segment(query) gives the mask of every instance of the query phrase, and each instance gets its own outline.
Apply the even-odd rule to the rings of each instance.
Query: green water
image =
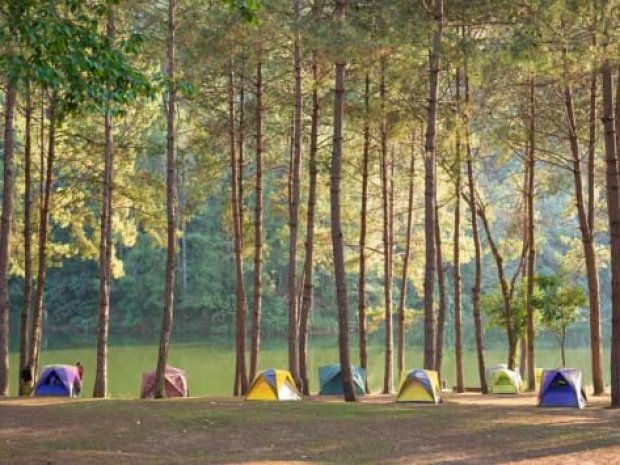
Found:
[[[169,363],[187,371],[191,396],[225,396],[231,394],[235,359],[234,347],[205,343],[172,343],[170,348]],[[113,344],[109,349],[109,394],[114,397],[138,397],[142,372],[153,369],[156,363],[157,349],[156,344],[134,345]],[[95,346],[78,348],[42,350],[42,365],[59,363],[73,364],[79,359],[85,366],[85,395],[92,393],[95,363]],[[318,366],[338,362],[338,349],[332,338],[312,341],[309,357],[312,392],[318,392]],[[287,368],[286,340],[268,341],[260,352],[260,368]],[[380,392],[383,381],[384,354],[380,344],[374,343],[369,346],[369,385],[374,392]],[[567,349],[567,365],[584,370],[584,382],[590,384],[590,357],[588,348]],[[465,382],[467,386],[477,386],[477,367],[474,349],[464,353]],[[548,368],[560,366],[559,350],[539,349],[536,354],[537,366]],[[452,351],[448,349],[443,361],[443,374],[448,386],[453,386],[455,377],[454,358]],[[421,367],[423,351],[418,347],[408,348],[406,355],[406,366],[410,368]],[[505,351],[490,350],[485,353],[487,366],[505,362]],[[605,353],[604,375],[609,372],[608,354]],[[12,394],[16,392],[17,383],[15,370],[13,370],[14,383],[11,388]],[[11,368],[17,365],[17,354],[11,354]],[[352,348],[352,361],[357,364],[357,348]],[[397,387],[398,377],[395,373],[394,382]]]

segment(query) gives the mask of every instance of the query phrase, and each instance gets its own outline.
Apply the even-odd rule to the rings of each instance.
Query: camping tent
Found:
[[[35,387],[34,392],[35,396],[54,396],[73,397],[79,395],[81,388],[81,382],[77,368],[75,366],[63,365],[51,365],[43,368],[40,378]]]
[[[577,369],[560,368],[553,370],[544,370],[542,377],[542,382],[539,394],[539,407],[573,407],[582,408],[586,406],[587,400],[582,387],[582,371]]]
[[[438,373],[435,371],[419,369],[414,369],[406,375],[401,383],[398,395],[396,400],[399,402],[413,402],[436,403],[441,402],[441,391]]]
[[[165,397],[188,397],[189,395],[188,385],[186,375],[184,371],[168,365],[165,368],[164,378],[165,390]],[[151,398],[155,397],[156,389],[156,372],[154,369],[153,371],[144,373],[142,377],[141,394],[141,398]]]
[[[343,391],[341,373],[341,366],[337,364],[330,365],[319,367],[320,392],[318,393],[321,395],[342,395]],[[351,367],[353,382],[355,389],[357,395],[365,395],[365,370],[359,367]]]
[[[273,369],[267,369],[257,374],[252,384],[246,397],[246,400],[278,401],[301,400],[301,396],[289,371]]]
[[[491,393],[498,394],[518,394],[522,387],[522,381],[518,370],[509,370],[505,364],[497,364],[487,370],[487,382]]]

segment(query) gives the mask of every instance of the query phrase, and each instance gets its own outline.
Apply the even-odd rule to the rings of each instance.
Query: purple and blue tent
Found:
[[[75,366],[63,365],[51,365],[43,368],[40,378],[35,387],[34,394],[37,396],[50,396],[73,397],[79,395],[81,388],[81,381],[79,375],[78,370]]]
[[[582,370],[566,368],[559,368],[554,370],[544,370],[542,376],[542,381],[539,396],[539,407],[565,407],[584,408],[587,403],[586,395],[582,387]]]

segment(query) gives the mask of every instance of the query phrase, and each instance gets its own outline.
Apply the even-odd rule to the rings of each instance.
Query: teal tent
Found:
[[[320,392],[318,393],[321,395],[342,395],[343,393],[341,374],[341,367],[337,364],[330,365],[319,367]],[[365,395],[365,383],[366,375],[365,370],[359,367],[351,367],[353,381],[357,395]]]

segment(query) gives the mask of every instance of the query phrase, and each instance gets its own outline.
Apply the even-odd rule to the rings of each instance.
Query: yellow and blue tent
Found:
[[[487,370],[487,382],[491,393],[496,394],[517,394],[522,390],[523,384],[520,374],[518,370],[511,370],[507,368],[507,365],[503,364],[497,364]]]
[[[415,369],[406,374],[401,383],[397,398],[397,402],[410,402],[433,403],[438,404],[441,400],[441,390],[437,371],[419,369]]]
[[[246,400],[273,401],[292,401],[301,400],[302,397],[297,388],[290,372],[285,370],[267,369],[257,374],[252,384],[246,397]]]

